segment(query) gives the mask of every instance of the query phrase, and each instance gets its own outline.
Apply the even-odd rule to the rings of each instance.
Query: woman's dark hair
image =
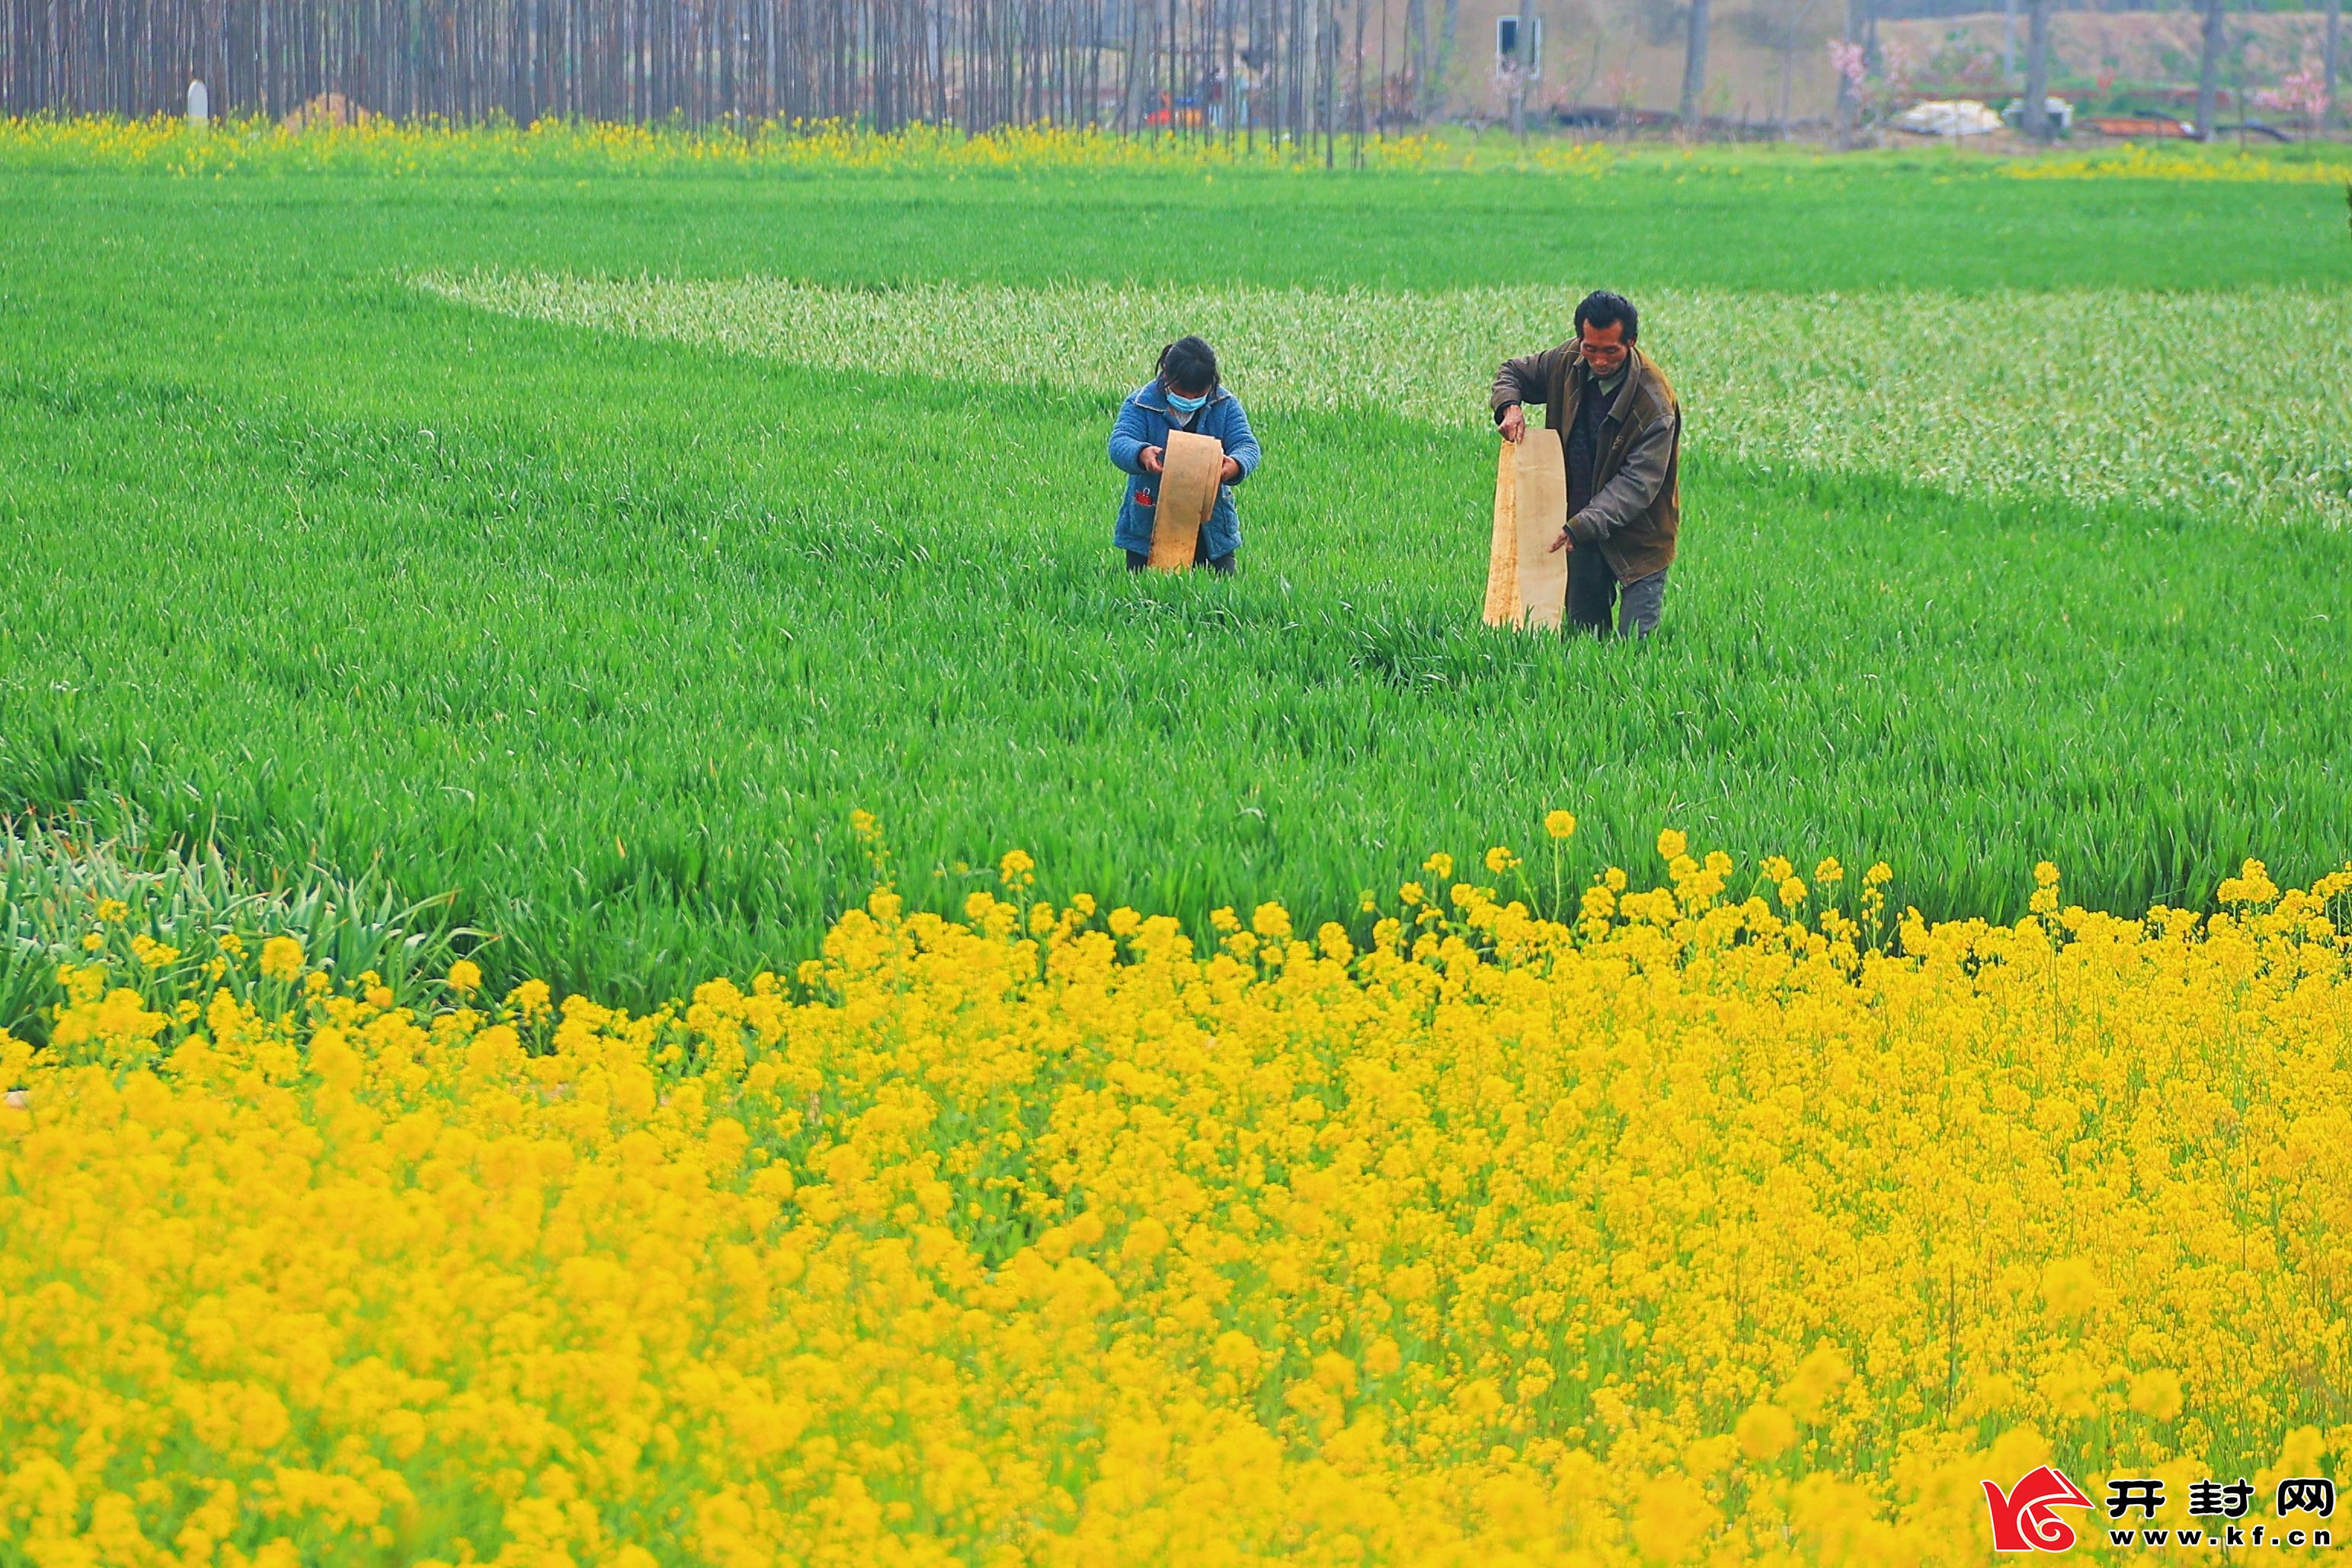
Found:
[[[1637,341],[1639,326],[1638,311],[1630,300],[1614,291],[1596,290],[1586,297],[1576,308],[1574,324],[1580,333],[1588,323],[1601,330],[1622,322],[1622,341],[1630,345]]]
[[[1157,372],[1165,387],[1189,395],[1198,392],[1213,394],[1220,384],[1218,366],[1213,351],[1202,338],[1189,334],[1165,346],[1158,358]]]

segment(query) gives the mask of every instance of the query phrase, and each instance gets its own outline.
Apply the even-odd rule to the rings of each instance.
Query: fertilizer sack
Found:
[[[1224,456],[1223,446],[1215,437],[1173,430],[1167,439],[1149,561],[1153,570],[1188,571],[1195,563],[1199,532],[1212,514],[1219,498]]]
[[[1484,619],[1490,626],[1557,630],[1563,619],[1569,573],[1569,552],[1549,548],[1567,521],[1566,473],[1560,435],[1552,429],[1530,426],[1518,442],[1503,441],[1499,457]]]

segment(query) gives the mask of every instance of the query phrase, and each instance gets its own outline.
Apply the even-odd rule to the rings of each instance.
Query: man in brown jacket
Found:
[[[1647,636],[1657,625],[1678,531],[1679,407],[1666,377],[1636,346],[1639,313],[1631,302],[1614,292],[1595,291],[1576,307],[1577,338],[1552,349],[1504,362],[1492,386],[1492,410],[1503,437],[1517,442],[1525,432],[1524,405],[1543,404],[1549,426],[1561,433],[1568,470],[1568,518],[1553,550],[1571,550],[1566,615],[1572,626],[1607,636],[1615,608],[1618,635]]]

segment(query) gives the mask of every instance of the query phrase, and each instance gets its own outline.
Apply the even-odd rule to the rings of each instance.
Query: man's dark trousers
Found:
[[[1573,628],[1606,637],[1611,634],[1613,608],[1617,635],[1647,637],[1658,625],[1667,574],[1664,569],[1622,585],[1599,549],[1587,546],[1570,551],[1566,616]]]
[[[1573,627],[1605,637],[1611,634],[1612,616],[1622,587],[1598,546],[1589,546],[1571,552],[1566,617]],[[1606,411],[1614,398],[1595,386],[1588,391],[1570,426],[1563,433],[1570,517],[1591,503]],[[1663,570],[1622,586],[1622,608],[1616,616],[1618,635],[1646,637],[1658,625],[1666,574]]]

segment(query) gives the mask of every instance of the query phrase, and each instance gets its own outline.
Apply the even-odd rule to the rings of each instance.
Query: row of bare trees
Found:
[[[2022,119],[2022,128],[2029,136],[2046,141],[2057,129],[2046,108],[2049,89],[2052,18],[2056,0],[2030,0]],[[2227,49],[2227,0],[2199,0],[2201,25],[2195,133],[2200,140],[2211,140],[2217,132],[2221,69]],[[2326,100],[2318,117],[2323,120],[2333,114],[2339,68],[2343,0],[2326,0],[2322,71]]]
[[[919,121],[978,130],[1041,122],[1318,145],[1328,160],[1338,138],[1376,126],[1397,83],[1411,100],[1435,73],[1414,60],[1391,72],[1374,0],[0,0],[0,114],[102,113],[138,117],[179,110],[193,79],[205,82],[213,114],[282,116],[330,92],[369,112],[465,122],[560,117],[695,124],[836,120],[887,130]]]
[[[214,113],[281,115],[328,92],[373,112],[465,121],[559,116],[636,122],[841,120],[887,130],[917,121],[977,130],[1037,121],[1238,139],[1278,138],[1303,151],[1397,121],[1424,121],[1441,113],[1454,59],[1460,0],[1404,0],[1400,58],[1390,59],[1389,0],[0,0],[0,114],[100,112],[140,116],[177,110],[192,79],[206,82]],[[1684,33],[1683,125],[1704,121],[1714,0],[1651,0],[1654,20]],[[1762,0],[1733,21],[1760,24],[1780,10],[1808,14],[1784,27],[1746,26],[1751,40],[1782,56],[1783,86],[1799,53],[1821,48],[1815,0]],[[2053,0],[2029,0],[2024,125],[2047,136]],[[2197,0],[2205,14],[2197,125],[2213,133],[2228,0]],[[1858,46],[1871,36],[1873,0],[1844,0],[1843,37]],[[1840,76],[1837,127],[1848,135],[1860,116],[1860,80]],[[2336,82],[2341,0],[2327,0],[2326,82]],[[1498,60],[1516,123],[1528,72]],[[1517,37],[1532,49],[1536,0],[1523,0]]]

